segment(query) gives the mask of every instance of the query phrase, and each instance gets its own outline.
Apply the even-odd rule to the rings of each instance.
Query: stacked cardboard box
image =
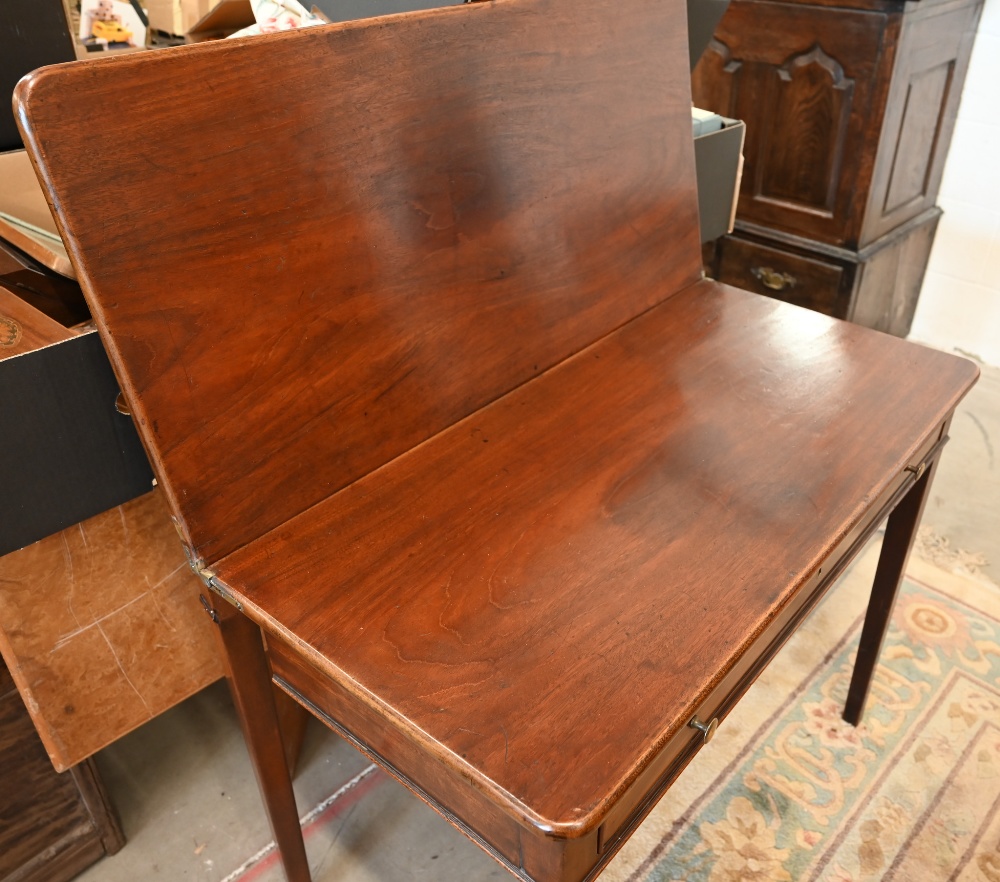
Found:
[[[216,0],[144,0],[143,5],[148,11],[150,28],[178,36],[184,36],[202,18],[208,13],[215,4]]]

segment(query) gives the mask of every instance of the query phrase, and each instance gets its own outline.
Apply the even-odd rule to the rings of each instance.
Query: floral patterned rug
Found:
[[[866,882],[870,880],[1000,882],[1000,597],[995,586],[915,560],[898,599],[862,725],[855,730],[839,718],[853,662],[874,556],[868,552],[780,654],[614,862],[601,882]]]

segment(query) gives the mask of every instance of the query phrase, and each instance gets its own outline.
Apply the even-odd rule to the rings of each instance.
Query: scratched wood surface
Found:
[[[604,1],[520,0],[466,5],[243,41],[148,53],[37,73],[19,88],[19,118],[54,200],[53,209],[160,475],[198,555],[211,563],[586,345],[700,276],[686,41],[682,3],[623,0],[609,17]],[[65,119],[130,115],[143,125],[66,132]]]
[[[222,676],[222,667],[210,622],[197,601],[201,583],[191,573],[160,493],[155,491],[0,558],[0,648],[55,767],[63,771]]]

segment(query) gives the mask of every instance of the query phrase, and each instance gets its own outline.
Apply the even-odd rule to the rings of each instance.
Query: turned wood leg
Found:
[[[277,847],[289,882],[311,882],[310,874],[281,733],[269,667],[265,656],[260,628],[226,602],[207,592],[203,595],[213,611],[222,645],[226,674]]]
[[[858,725],[862,717],[874,672],[908,557],[913,544],[938,460],[936,457],[889,516],[874,580],[843,716],[849,724]]]

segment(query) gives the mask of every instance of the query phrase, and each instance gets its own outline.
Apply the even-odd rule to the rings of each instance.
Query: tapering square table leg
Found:
[[[210,595],[203,595],[207,606],[218,626],[228,681],[275,840],[289,882],[311,882],[311,877],[276,708],[271,676],[259,627],[229,604]]]
[[[853,726],[860,723],[893,607],[920,521],[938,461],[936,457],[889,516],[878,563],[843,714],[843,718]]]

